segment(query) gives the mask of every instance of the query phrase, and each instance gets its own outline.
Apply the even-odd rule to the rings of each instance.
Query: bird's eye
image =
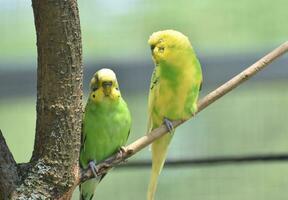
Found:
[[[151,45],[150,47],[152,52],[153,51],[155,47],[155,45]]]
[[[118,90],[120,89],[116,87],[116,90]]]
[[[159,52],[163,53],[165,49],[164,47],[159,47]]]

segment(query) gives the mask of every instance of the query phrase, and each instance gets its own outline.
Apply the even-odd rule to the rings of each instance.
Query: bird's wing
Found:
[[[159,77],[157,72],[158,72],[157,66],[156,66],[152,74],[150,86],[150,90],[148,100],[148,120],[147,133],[149,133],[152,129],[153,124],[152,120],[152,116],[151,116],[154,103],[155,93],[155,88],[157,85],[159,81]]]

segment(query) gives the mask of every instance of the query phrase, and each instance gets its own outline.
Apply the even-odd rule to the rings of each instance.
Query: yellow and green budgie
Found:
[[[174,30],[163,30],[165,31],[154,32],[150,37],[148,42],[151,48],[153,60],[155,65],[151,80],[149,97],[148,102],[148,132],[158,127],[164,123],[171,134],[166,134],[152,143],[152,169],[150,181],[148,188],[147,199],[149,200],[153,200],[156,191],[158,179],[164,164],[169,144],[173,136],[174,130],[171,121],[181,119],[187,119],[195,113],[197,109],[197,101],[202,82],[202,73],[201,66],[198,60],[191,44],[186,36],[179,32]]]
[[[126,142],[129,135],[131,124],[131,118],[129,110],[124,100],[121,95],[115,73],[112,70],[103,68],[95,73],[90,83],[90,93],[85,110],[83,122],[82,145],[80,153],[80,166],[85,169],[90,167],[96,177],[97,168],[96,170],[96,164],[104,160],[119,150]],[[80,185],[80,200],[92,200],[96,186],[101,181],[104,176],[101,177],[97,177],[86,181]]]

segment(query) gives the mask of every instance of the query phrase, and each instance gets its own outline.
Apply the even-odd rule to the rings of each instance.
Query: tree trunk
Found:
[[[83,72],[82,61],[82,53],[80,23],[77,4],[76,0],[69,0],[65,1],[61,0],[32,0],[37,36],[38,66],[37,73],[37,117],[35,143],[34,148],[33,155],[29,164],[20,166],[21,181],[18,184],[15,172],[17,187],[11,195],[10,199],[70,199],[72,193],[76,185],[76,181],[79,175],[78,164],[82,115],[82,76]]]
[[[17,169],[17,165],[14,159],[12,154],[9,149],[3,136],[1,130],[0,131],[0,200],[4,199],[8,199],[10,193],[14,191],[17,186],[19,182],[19,178]]]

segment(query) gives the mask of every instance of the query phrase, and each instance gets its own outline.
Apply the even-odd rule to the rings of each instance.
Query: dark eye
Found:
[[[119,88],[116,88],[116,90],[119,90]]]
[[[164,52],[165,48],[163,47],[159,47],[159,52]]]

